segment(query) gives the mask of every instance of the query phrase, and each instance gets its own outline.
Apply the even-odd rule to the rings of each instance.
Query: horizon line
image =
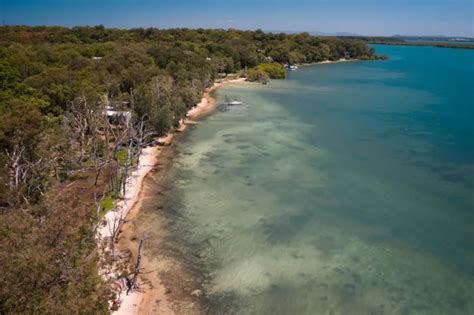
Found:
[[[250,29],[231,27],[226,28],[220,27],[187,27],[183,26],[171,27],[145,26],[123,27],[113,27],[102,24],[94,24],[96,25],[87,24],[70,26],[51,24],[7,24],[3,19],[1,27],[59,27],[69,29],[84,27],[88,27],[92,28],[101,26],[108,29],[126,30],[141,29],[139,28],[148,29],[166,30],[179,29],[183,29],[196,30],[200,29],[207,30],[228,30],[251,31],[261,30],[266,33],[270,33],[279,34],[277,33],[295,34],[308,33],[313,36],[332,37],[330,36],[343,37],[411,37],[430,38],[428,37],[437,38],[457,38],[470,39],[474,40],[474,37],[461,35],[436,35],[432,34],[428,35],[403,34],[383,35],[369,35],[346,32],[328,32],[313,30],[273,30],[258,28]]]

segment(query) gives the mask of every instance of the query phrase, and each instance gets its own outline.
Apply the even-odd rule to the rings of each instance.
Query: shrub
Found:
[[[264,71],[259,69],[254,69],[256,68],[248,70],[247,74],[247,78],[249,81],[258,82],[265,84],[267,83],[269,79],[269,75]]]
[[[262,63],[264,64],[259,64],[256,68],[257,70],[261,70],[268,74],[269,78],[272,79],[284,79],[286,76],[286,70],[284,66],[278,63]]]

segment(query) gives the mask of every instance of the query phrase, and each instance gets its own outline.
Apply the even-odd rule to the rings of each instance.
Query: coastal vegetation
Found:
[[[268,75],[270,79],[284,79],[286,76],[286,70],[284,66],[280,64],[276,63],[262,63],[257,66],[256,69],[264,72]]]
[[[282,64],[278,63],[262,63],[257,66],[248,70],[246,73],[247,80],[255,82],[260,82],[266,84],[269,79],[282,79],[286,78],[286,69]]]
[[[247,79],[252,82],[259,82],[263,84],[267,84],[269,80],[269,75],[264,71],[256,68],[252,68],[247,71]]]
[[[200,101],[203,91],[212,85],[215,79],[231,73],[240,73],[258,81],[285,77],[284,64],[309,63],[343,58],[378,59],[375,51],[360,40],[316,37],[306,34],[274,34],[257,31],[186,29],[108,29],[101,26],[76,28],[9,26],[0,28],[0,261],[3,270],[0,276],[0,314],[32,313],[47,314],[82,313],[87,314],[107,313],[108,300],[112,298],[111,285],[99,277],[99,269],[118,258],[113,246],[119,229],[114,227],[112,240],[105,245],[113,248],[106,260],[102,259],[96,243],[97,229],[105,212],[114,208],[125,188],[125,180],[140,157],[141,148],[177,127],[190,108]]]

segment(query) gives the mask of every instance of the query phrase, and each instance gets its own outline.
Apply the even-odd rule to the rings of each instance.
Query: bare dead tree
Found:
[[[130,140],[128,145],[127,148],[127,158],[125,162],[123,173],[122,182],[122,194],[125,199],[126,191],[126,184],[130,166],[131,166],[133,157],[134,157],[133,151],[133,141]]]
[[[43,194],[43,188],[44,182],[38,179],[48,173],[48,170],[51,166],[51,162],[48,158],[44,158],[33,152],[33,156],[26,157],[26,147],[20,143],[21,144],[15,144],[12,150],[6,150],[5,154],[7,158],[6,165],[8,170],[7,175],[8,181],[7,185],[11,191],[15,193],[17,197],[29,204],[31,197],[36,193]]]
[[[158,100],[162,98],[167,96],[173,89],[174,81],[173,77],[166,75],[166,76],[153,77],[151,84],[152,94],[154,98],[153,103],[158,103]]]
[[[89,122],[87,118],[87,101],[85,97],[80,97],[71,102],[71,110],[67,118],[69,125],[72,127],[79,138],[78,140],[79,144],[80,154],[78,160],[81,161],[83,160],[85,153],[86,139],[87,131],[89,127]]]
[[[112,168],[111,172],[112,176],[112,190],[117,193],[121,189],[115,189],[116,176],[120,176],[120,184],[117,186],[122,187],[122,172],[120,171],[121,165],[112,162],[116,159],[118,152],[122,146],[129,142],[130,137],[133,135],[133,130],[131,125],[129,124],[114,126],[109,120],[105,111],[102,114],[102,118],[100,121],[100,125],[103,132],[103,136],[105,139],[105,153],[103,158],[101,158],[97,155],[95,160],[96,162],[96,174],[94,184],[97,185],[101,173],[104,167],[108,166]]]
[[[145,143],[147,135],[145,127],[145,118],[143,115],[139,120],[137,124],[136,131],[136,145],[135,156],[137,160],[137,164],[139,163],[142,149]]]
[[[93,97],[88,97],[84,94],[70,102],[70,107],[71,109],[66,116],[66,121],[73,130],[75,135],[77,135],[77,140],[79,147],[79,155],[78,162],[83,161],[88,154],[94,160],[98,157],[100,149],[99,143],[100,139],[100,129],[105,125],[103,100],[97,99]]]
[[[138,276],[141,272],[141,259],[144,246],[144,243],[147,237],[147,232],[145,232],[142,237],[140,241],[138,250],[137,255],[137,259],[134,268],[133,275],[132,279],[127,281],[128,285],[127,294],[132,290],[136,288],[137,288],[137,284]]]
[[[110,235],[110,247],[112,254],[113,257],[117,256],[116,255],[115,250],[115,246],[120,230],[121,226],[123,222],[123,215],[119,208],[118,210],[116,203],[113,210],[113,215],[112,222],[109,222],[108,226]]]
[[[12,191],[16,191],[20,184],[26,180],[28,169],[23,161],[23,157],[26,147],[16,144],[11,152],[6,151],[6,155],[8,159],[7,165],[9,172],[8,171],[9,177],[9,186]]]
[[[102,135],[104,139],[105,146],[104,147],[105,150],[103,159],[100,159],[97,154],[95,161],[96,161],[96,174],[94,182],[94,185],[97,186],[99,178],[102,172],[105,167],[110,166],[114,158],[114,152],[116,152],[116,145],[112,146],[110,144],[112,140],[117,138],[115,129],[109,121],[105,111],[100,115],[102,116],[101,123],[100,123],[102,131]]]

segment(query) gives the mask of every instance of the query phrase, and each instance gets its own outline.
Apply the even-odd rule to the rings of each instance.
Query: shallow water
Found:
[[[474,51],[424,47],[377,46],[376,51],[390,55],[389,61],[361,62],[308,66],[290,74],[286,81],[273,81],[268,85],[239,85],[218,90],[218,101],[227,96],[243,101],[244,105],[223,108],[204,119],[177,144],[167,195],[168,205],[179,218],[173,227],[189,245],[193,243],[209,275],[205,288],[214,313],[259,314],[474,314],[474,88]]]

